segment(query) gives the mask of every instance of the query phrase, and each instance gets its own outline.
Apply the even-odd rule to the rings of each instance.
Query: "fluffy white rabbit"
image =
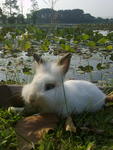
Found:
[[[24,98],[25,102],[25,103],[30,105],[34,108],[40,108],[40,111],[43,112],[51,113],[55,113],[61,116],[65,117],[72,114],[81,113],[85,111],[92,112],[96,111],[102,108],[105,103],[105,101],[106,95],[97,87],[93,84],[87,81],[81,80],[72,80],[64,81],[64,79],[65,75],[69,68],[71,58],[71,54],[66,54],[66,55],[56,62],[47,62],[45,61],[40,57],[35,54],[34,57],[36,61],[37,65],[36,69],[36,73],[31,83],[24,86],[22,92],[22,97]]]

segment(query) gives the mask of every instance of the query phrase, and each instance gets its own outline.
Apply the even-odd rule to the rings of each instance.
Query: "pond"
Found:
[[[81,35],[75,35],[77,39],[73,40],[73,36],[67,31],[65,32],[68,32],[67,36],[67,40],[63,34],[63,37],[61,36],[62,32],[60,34],[56,32],[55,35],[51,34],[48,37],[48,39],[40,40],[37,39],[37,35],[29,33],[27,31],[21,35],[15,37],[13,32],[12,31],[11,36],[6,36],[10,34],[10,32],[6,33],[7,34],[3,36],[6,38],[10,38],[5,40],[5,48],[8,48],[10,52],[4,51],[3,44],[1,41],[0,46],[0,81],[14,81],[18,83],[27,83],[31,81],[33,77],[34,72],[33,65],[33,60],[32,53],[36,53],[39,54],[40,52],[40,47],[45,49],[45,51],[46,52],[41,52],[44,58],[48,60],[49,61],[53,61],[59,58],[61,56],[57,55],[58,56],[54,55],[57,51],[58,49],[59,51],[60,52],[56,54],[66,53],[68,48],[69,52],[71,52],[75,51],[73,54],[71,61],[70,69],[66,76],[66,79],[79,79],[88,80],[92,82],[94,82],[100,85],[107,84],[112,84],[113,80],[113,43],[109,40],[107,39],[107,35],[110,33],[109,30],[104,31],[104,30],[96,30],[92,32],[89,32],[88,30],[88,34],[85,33]],[[18,43],[19,43],[23,46],[21,47],[26,49],[20,51],[17,50],[12,52],[11,48],[15,49],[17,48],[18,49]],[[34,51],[29,55],[29,49],[31,49],[31,47]],[[41,31],[34,28],[38,33],[42,35]],[[98,42],[91,41],[96,38],[95,37],[99,40],[94,40]],[[108,37],[112,39],[112,34]],[[103,43],[104,47],[100,47]],[[21,43],[23,39],[24,43]],[[87,43],[89,43],[89,48],[87,44]],[[105,48],[105,47],[107,47],[107,52]],[[66,49],[63,52],[62,49]],[[49,48],[48,52],[46,49]],[[22,32],[18,31],[20,35],[20,33]],[[27,44],[26,42],[27,39]]]
[[[81,55],[73,54],[71,62],[70,69],[66,76],[67,79],[73,78],[76,79],[80,79],[89,80],[93,82],[95,82],[99,84],[110,83],[113,81],[113,61],[110,60],[110,56],[107,56],[105,60],[104,56],[103,58],[100,53],[95,53],[97,54],[93,54],[91,58],[88,59],[87,60],[86,55],[82,56]],[[19,53],[17,58],[15,58],[10,55],[4,56],[4,58],[0,58],[0,81],[4,80],[5,81],[10,80],[20,82],[20,83],[27,82],[27,83],[31,81],[33,76],[33,57],[31,56],[27,56],[27,53],[25,52],[21,52],[23,53]],[[49,53],[47,53],[43,54],[43,56],[46,60],[51,61],[53,61],[59,58],[59,56],[50,55]],[[100,67],[96,67],[100,65],[97,65],[102,63],[103,65],[103,69],[102,67],[98,68]],[[81,70],[82,67],[84,67],[85,68]]]

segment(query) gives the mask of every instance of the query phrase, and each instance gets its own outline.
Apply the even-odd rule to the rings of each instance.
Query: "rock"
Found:
[[[21,93],[22,87],[21,85],[0,85],[0,107],[5,107],[6,108],[11,106],[18,107],[23,107],[24,105],[24,103],[21,97]]]
[[[12,97],[11,91],[10,88],[9,89],[7,85],[0,85],[0,107],[6,107],[10,106],[10,103],[9,98]]]
[[[53,130],[57,125],[57,124],[59,121],[58,117],[54,114],[38,114],[40,115],[35,115],[27,117],[19,121],[16,126],[16,131],[19,142],[19,150],[31,150],[29,149],[33,148],[33,143],[34,143],[38,142],[42,137],[43,139],[44,134],[47,133],[49,132],[47,131]]]

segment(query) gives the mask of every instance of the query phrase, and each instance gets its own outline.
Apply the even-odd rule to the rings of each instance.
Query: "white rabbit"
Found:
[[[64,79],[65,75],[69,68],[71,58],[71,54],[68,53],[58,61],[53,63],[46,62],[40,57],[35,54],[34,57],[37,63],[36,73],[31,83],[24,86],[22,92],[22,97],[24,98],[25,102],[25,103],[30,105],[34,108],[40,108],[40,112],[55,113],[64,117],[68,116],[72,114],[81,113],[85,111],[92,112],[96,111],[102,108],[105,103],[106,95],[97,87],[93,84],[87,81],[81,80],[69,80],[64,82]]]

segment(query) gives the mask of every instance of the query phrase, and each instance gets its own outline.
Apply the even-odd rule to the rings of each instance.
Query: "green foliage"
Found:
[[[62,49],[69,52],[73,52],[72,53],[76,51],[72,48],[71,47],[70,45],[66,44],[61,44]]]
[[[66,44],[66,40],[62,39],[60,41],[59,39],[59,44]]]
[[[91,23],[93,27],[93,25],[98,23],[100,24],[104,24],[106,23],[108,27],[108,25],[113,23],[113,19],[109,19],[97,18],[89,14],[85,14],[83,10],[79,9],[67,10],[62,10],[56,11],[52,9],[38,9],[38,4],[37,0],[31,0],[31,10],[29,14],[27,14],[27,18],[25,18],[22,14],[18,14],[19,9],[18,5],[17,0],[3,0],[5,1],[3,7],[4,5],[3,9],[5,10],[5,14],[3,10],[0,10],[0,14],[2,15],[1,19],[4,24],[8,23],[13,24],[13,23],[18,24],[16,23],[23,24],[31,24],[35,25],[40,24],[50,24],[51,22],[56,23],[56,21],[61,24],[82,24],[83,26],[83,23],[87,25],[86,26],[88,29],[90,23]],[[49,2],[51,3],[52,2],[48,0],[48,2]],[[56,2],[56,0],[55,0],[55,4]],[[47,0],[43,0],[45,1]],[[52,3],[51,5],[53,5]]]
[[[90,47],[95,47],[96,45],[97,44],[93,41],[89,41],[85,44]]]
[[[17,142],[16,135],[14,128],[14,127],[16,123],[21,117],[19,114],[15,114],[7,111],[8,110],[4,110],[0,109],[0,149],[3,150],[15,150],[18,144]]]
[[[82,70],[80,71],[88,72],[92,72],[93,70],[93,66],[88,65],[86,66],[81,66],[77,67]]]
[[[41,50],[46,52],[48,51],[53,47],[57,48],[58,53],[61,51],[59,50],[63,50],[74,53],[78,52],[77,49],[81,49],[81,45],[83,47],[89,47],[89,50],[93,52],[94,49],[96,49],[96,52],[101,51],[101,53],[104,49],[104,55],[106,52],[107,55],[107,50],[111,51],[112,53],[113,47],[113,41],[110,41],[112,33],[107,33],[109,34],[105,36],[97,32],[93,31],[91,27],[87,28],[83,26],[78,25],[78,26],[62,28],[59,28],[51,29],[51,33],[49,32],[48,31],[48,26],[45,28],[38,28],[37,26],[29,25],[25,26],[27,27],[21,28],[3,28],[0,30],[1,34],[0,37],[1,41],[5,41],[2,43],[4,43],[3,48],[4,46],[5,50],[20,51],[24,50],[25,51],[34,51],[34,49],[36,49],[35,45]],[[11,36],[11,39],[5,38],[5,37],[7,34],[8,32]]]
[[[107,63],[98,63],[96,67],[97,67],[98,70],[107,69],[109,68],[109,64]]]
[[[111,120],[112,122],[112,117],[113,111],[112,107],[107,106],[106,109],[102,109],[101,111],[94,113],[89,113],[85,112],[81,114],[74,116],[73,117],[74,122],[76,122],[76,129],[77,129],[76,133],[72,133],[64,131],[65,120],[62,119],[57,126],[54,131],[51,131],[45,135],[41,141],[39,141],[35,144],[35,148],[32,149],[35,150],[61,150],[90,150],[88,149],[97,150],[112,150],[113,146],[113,141],[112,143],[113,135],[113,130]],[[18,120],[19,120],[23,117],[13,112],[9,112],[6,110],[0,109],[0,149],[3,150],[15,150],[18,148],[18,144],[16,135],[14,127]],[[85,130],[81,130],[80,127],[85,128],[89,127],[89,129],[94,129],[91,131]],[[95,129],[105,131],[102,133],[97,132],[92,132],[95,131]]]
[[[13,44],[11,40],[5,40],[4,43],[4,48],[8,50],[12,50],[13,48]]]
[[[43,44],[41,45],[41,49],[45,51],[48,51],[49,50],[50,42],[49,40],[47,40],[43,41]]]
[[[6,9],[6,13],[8,10],[8,15],[9,13],[10,17],[14,16],[15,12],[16,9],[16,11],[20,9],[19,8],[17,4],[17,0],[5,0],[5,1],[4,5]],[[14,17],[13,18],[14,20]]]
[[[25,67],[23,69],[23,73],[28,75],[31,74],[31,68]]]
[[[109,40],[113,41],[113,32],[110,33],[109,32],[107,36]]]
[[[106,108],[104,111],[104,109],[98,112],[94,113],[86,113],[88,112],[79,115],[73,116],[73,119],[76,123],[77,132],[75,134],[73,133],[66,132],[64,129],[64,123],[62,120],[59,124],[57,129],[51,133],[46,134],[42,140],[38,143],[38,146],[36,146],[35,150],[44,150],[49,148],[51,150],[92,150],[106,150],[110,149],[112,150],[113,146],[112,138],[113,136],[113,130],[112,126],[109,122],[111,121],[112,117],[112,115],[111,115],[113,112],[112,108]],[[93,129],[104,130],[104,133],[102,134],[95,133],[93,132],[80,130],[80,127],[84,127],[88,125],[88,127]]]
[[[111,45],[109,45],[105,48],[108,50],[112,50],[113,48],[113,46]]]
[[[81,36],[82,40],[88,40],[89,39],[89,35],[85,34],[84,34]]]
[[[80,43],[79,42],[75,40],[73,43],[76,44]]]
[[[18,40],[18,42],[19,48],[25,51],[29,50],[31,47],[32,46],[30,41],[22,40]]]
[[[97,18],[89,14],[85,14],[83,10],[79,9],[67,10],[60,10],[56,11],[52,9],[47,9],[49,8],[45,9],[41,9],[37,11],[33,11],[35,12],[29,14],[30,17],[27,19],[31,19],[30,21],[34,24],[47,24],[52,22],[50,21],[56,22],[57,19],[58,23],[63,24],[61,23],[67,24],[71,24],[90,23],[94,24],[92,23],[106,23],[104,22],[109,23],[107,22],[112,23],[113,21],[112,19],[109,19]],[[54,17],[54,21],[53,19]],[[36,5],[35,6],[36,8]]]
[[[4,37],[1,33],[0,35],[0,42],[3,42],[4,41]]]
[[[25,51],[31,48],[31,42],[27,41],[26,40],[23,44],[23,50],[25,50]]]
[[[111,60],[113,61],[113,54],[111,54],[110,59]]]
[[[108,41],[108,39],[104,37],[98,40],[99,45],[100,44],[106,44]]]

